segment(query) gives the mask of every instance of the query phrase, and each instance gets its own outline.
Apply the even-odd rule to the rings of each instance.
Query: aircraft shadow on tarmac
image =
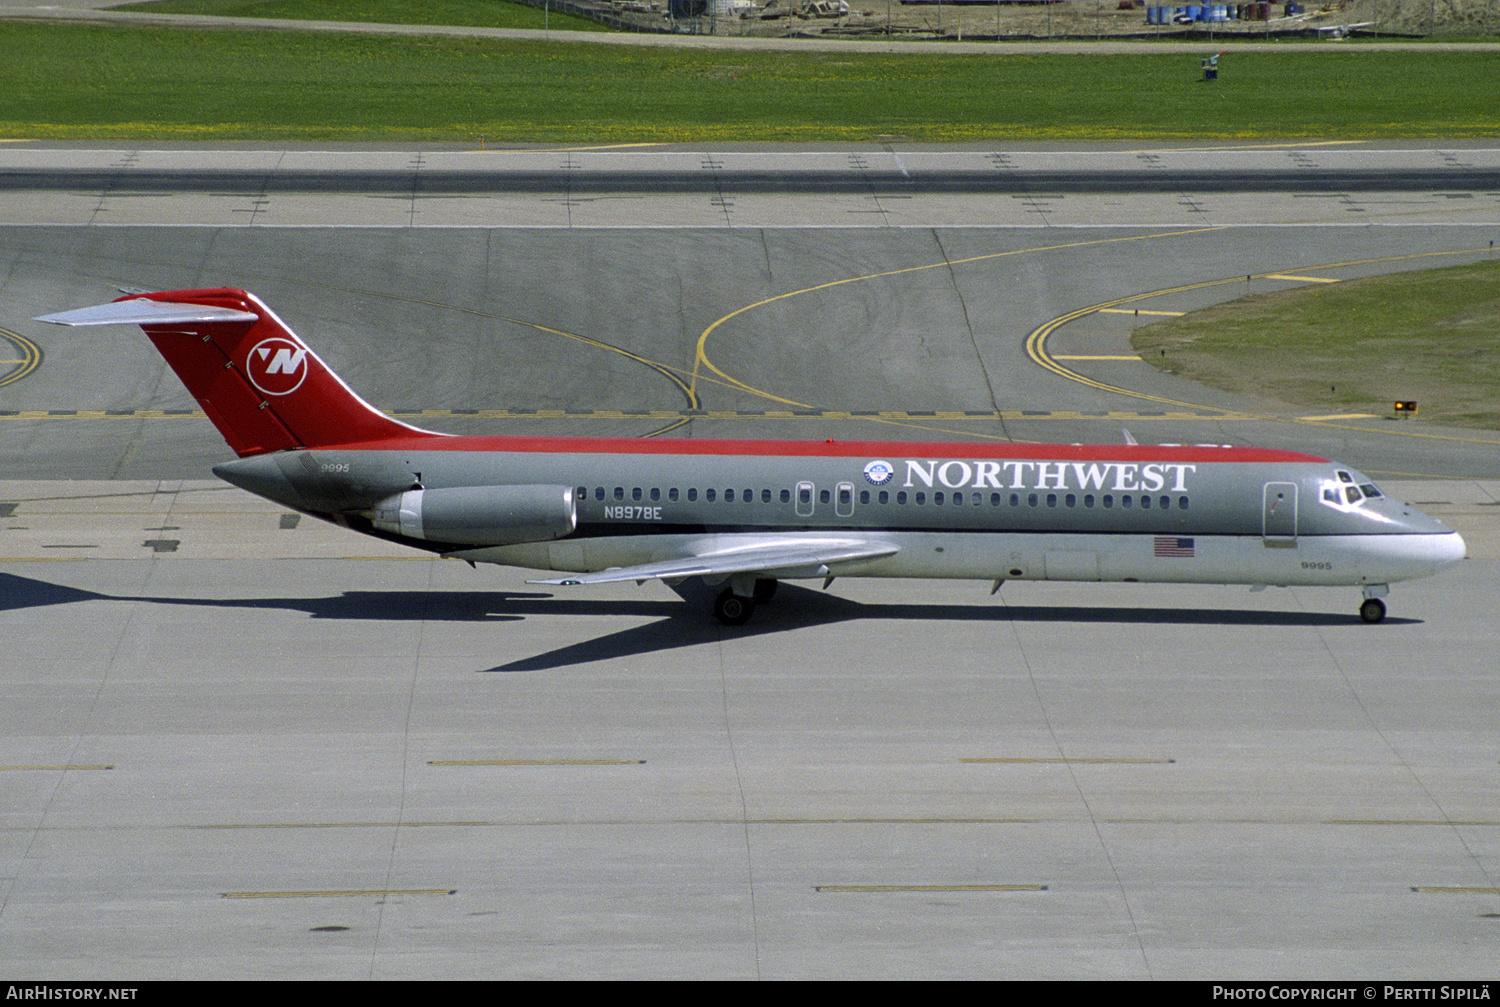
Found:
[[[1138,608],[1021,605],[975,601],[973,605],[929,604],[920,602],[864,603],[809,588],[783,583],[774,601],[761,605],[750,623],[734,628],[720,627],[709,615],[712,590],[697,583],[674,587],[683,602],[599,600],[580,595],[503,591],[353,591],[325,597],[235,599],[214,599],[103,594],[0,572],[0,612],[96,600],[233,609],[276,609],[306,613],[310,618],[350,621],[517,622],[539,616],[656,618],[652,622],[482,670],[490,672],[521,672],[557,669],[606,659],[644,655],[730,639],[753,637],[854,620],[901,622],[997,622],[1296,627],[1345,626],[1361,623],[1357,613],[1267,611],[1262,609]],[[1418,624],[1422,620],[1387,617],[1384,626]]]

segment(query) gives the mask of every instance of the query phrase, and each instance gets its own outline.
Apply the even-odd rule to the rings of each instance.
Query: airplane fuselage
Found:
[[[1368,478],[1345,466],[1293,452],[1227,447],[1013,445],[455,438],[276,454],[227,463],[214,470],[227,480],[293,507],[369,533],[458,558],[554,571],[594,572],[778,541],[856,541],[894,546],[890,554],[802,571],[800,575],[1347,585],[1380,584],[1429,574],[1464,555],[1462,541],[1449,527],[1377,491]],[[484,508],[501,486],[525,490],[531,498],[523,515]],[[555,530],[542,541],[504,542],[507,521]],[[382,501],[399,510],[403,498],[411,520],[376,515]],[[467,488],[478,491],[477,502],[461,499]]]

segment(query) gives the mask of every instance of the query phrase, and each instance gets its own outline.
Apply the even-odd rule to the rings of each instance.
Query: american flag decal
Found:
[[[1160,558],[1194,557],[1194,538],[1166,537],[1155,537],[1154,542],[1154,556]]]

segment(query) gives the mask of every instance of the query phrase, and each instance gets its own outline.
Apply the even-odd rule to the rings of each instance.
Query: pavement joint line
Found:
[[[444,767],[493,766],[603,766],[626,765],[644,765],[648,761],[644,759],[502,759],[498,760],[429,760],[426,765]]]
[[[246,892],[226,892],[221,896],[226,899],[293,898],[344,897],[374,897],[413,895],[455,895],[458,889],[370,889],[366,890],[325,890]]]
[[[965,757],[958,760],[962,764],[1056,764],[1079,765],[1106,764],[1174,764],[1177,760],[1173,758],[1131,758],[1125,757],[1113,758],[1107,757],[1093,758],[1045,757],[1034,758],[1018,757]]]
[[[116,767],[111,764],[65,764],[61,765],[0,765],[0,771],[73,771],[96,770],[111,770]]]
[[[912,893],[935,892],[1027,892],[1048,891],[1048,886],[1044,884],[905,884],[885,885],[879,884],[859,885],[814,885],[814,890],[821,893]]]

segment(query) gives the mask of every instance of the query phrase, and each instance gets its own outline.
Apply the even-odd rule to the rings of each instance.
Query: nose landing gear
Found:
[[[1381,622],[1386,616],[1386,604],[1380,599],[1389,593],[1389,585],[1382,584],[1366,585],[1363,591],[1365,599],[1360,606],[1359,613],[1362,620],[1368,624],[1375,624]]]

